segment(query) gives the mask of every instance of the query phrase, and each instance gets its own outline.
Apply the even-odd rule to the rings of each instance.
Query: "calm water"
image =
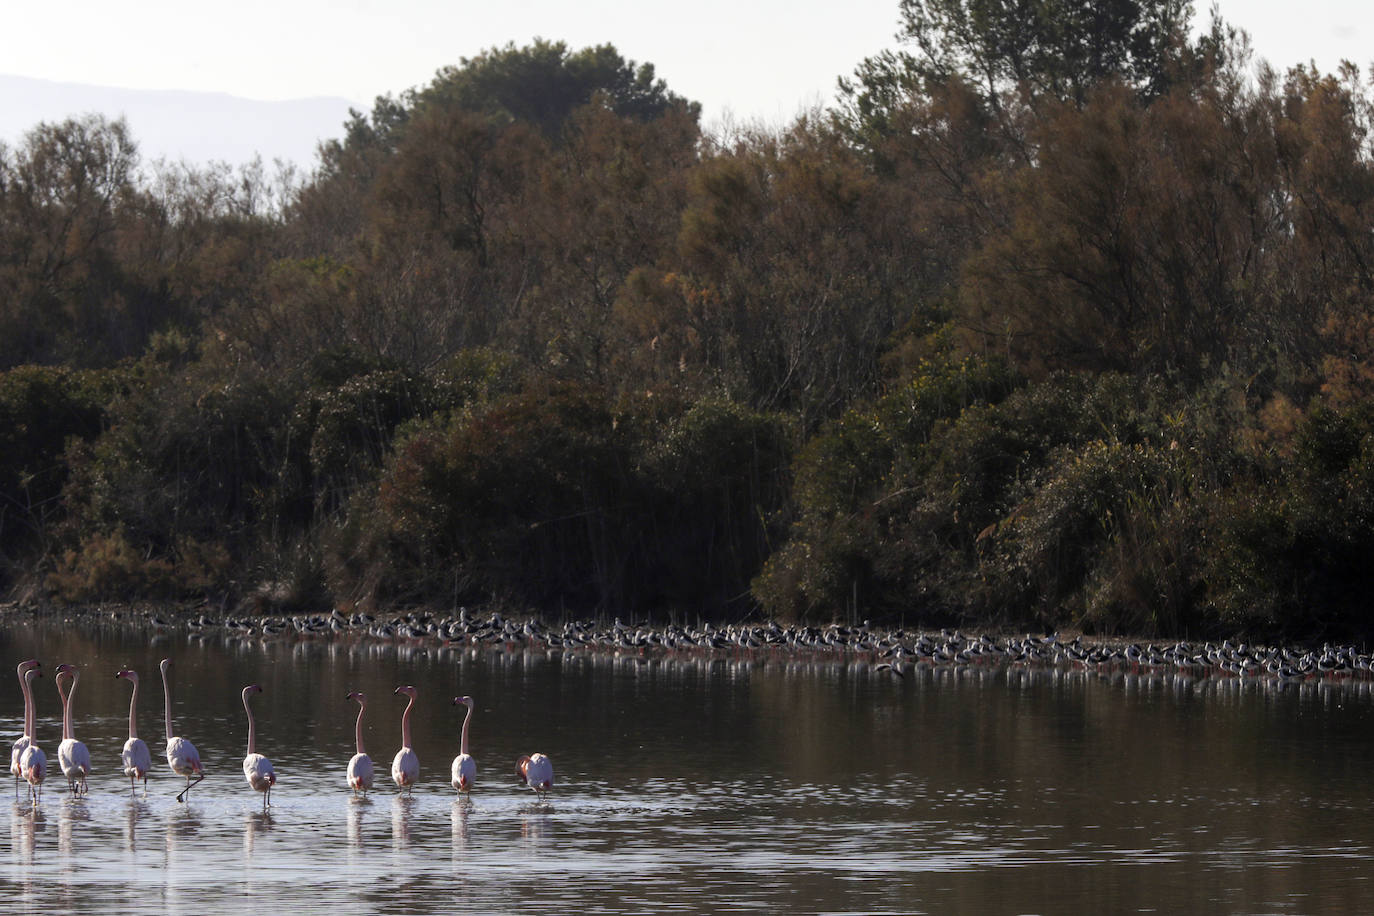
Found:
[[[1081,912],[1365,913],[1374,901],[1374,699],[1367,685],[1267,687],[1250,683],[1013,670],[912,671],[902,680],[864,664],[789,662],[776,659],[641,659],[187,637],[30,623],[0,633],[0,730],[8,743],[21,731],[22,705],[13,667],[26,656],[42,658],[38,731],[52,774],[38,809],[0,793],[8,828],[0,880],[5,909],[102,913],[132,911],[546,912],[1049,913]],[[62,722],[50,670],[64,660],[81,667],[75,729],[95,759],[89,797],[71,800],[54,759]],[[183,805],[173,799],[183,783],[162,761],[161,657],[174,658],[174,730],[197,744],[209,774]],[[155,755],[148,793],[131,796],[118,759],[127,728],[129,684],[112,676],[123,665],[141,672],[140,731]],[[241,775],[247,728],[238,690],[257,682],[258,749],[273,759],[279,778],[269,814]],[[413,723],[422,781],[411,799],[399,796],[385,774],[400,742],[401,683],[421,691]],[[366,799],[350,797],[342,775],[353,748],[354,689],[368,693],[367,749],[379,768],[378,788]],[[476,698],[471,740],[479,778],[471,803],[456,800],[447,780],[461,722],[460,692]],[[558,786],[545,806],[517,784],[512,762],[538,749],[554,758]]]

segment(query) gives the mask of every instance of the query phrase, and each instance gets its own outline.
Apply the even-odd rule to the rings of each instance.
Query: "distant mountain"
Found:
[[[220,93],[138,90],[53,82],[0,74],[0,139],[14,147],[25,133],[40,122],[53,122],[93,112],[112,118],[124,116],[146,162],[161,158],[204,164],[212,160],[240,164],[260,154],[268,167],[279,157],[307,171],[315,164],[316,144],[322,140],[341,137],[350,107],[367,108],[342,98],[322,97],[275,102],[251,100]]]

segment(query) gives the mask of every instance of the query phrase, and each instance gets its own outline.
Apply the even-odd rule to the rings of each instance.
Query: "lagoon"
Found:
[[[18,909],[70,912],[565,912],[1026,913],[1102,912],[1367,913],[1374,870],[1374,695],[1369,680],[1296,683],[1012,666],[914,667],[900,678],[862,658],[815,659],[773,652],[646,655],[406,644],[390,641],[213,635],[37,618],[7,621],[0,647],[0,730],[12,740],[20,732],[22,706],[13,666],[38,656],[47,675],[37,682],[38,738],[52,759],[62,724],[51,672],[62,661],[81,668],[74,729],[94,757],[88,797],[71,798],[54,763],[37,807],[9,788],[0,893]],[[156,664],[172,657],[175,731],[197,743],[208,774],[184,805],[173,798],[184,784],[161,759],[163,697]],[[143,675],[138,723],[155,756],[146,796],[119,773],[119,749],[127,733],[129,685],[112,675],[123,666]],[[279,778],[268,813],[241,774],[247,726],[238,691],[257,682],[258,750],[272,759]],[[412,796],[401,796],[385,774],[400,742],[401,684],[419,690],[412,728],[422,776]],[[356,689],[369,695],[364,740],[378,768],[377,788],[364,799],[343,785],[357,707],[345,697]],[[447,780],[464,712],[451,701],[462,693],[476,700],[471,739],[479,776],[470,800],[458,799]],[[545,805],[518,784],[513,762],[533,750],[553,757],[557,783]]]

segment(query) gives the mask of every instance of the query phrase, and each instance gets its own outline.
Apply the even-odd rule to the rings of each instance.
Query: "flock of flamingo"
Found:
[[[24,734],[13,743],[11,762],[18,797],[18,779],[27,782],[31,804],[39,803],[47,769],[47,756],[35,739],[36,715],[32,684],[42,674],[40,661],[32,659],[21,662],[17,670],[24,703]],[[72,705],[80,672],[71,664],[59,664],[54,675],[63,708],[62,738],[58,750],[59,765],[73,795],[86,794],[92,759],[86,745],[74,737]],[[184,801],[192,788],[205,778],[198,751],[189,739],[175,735],[172,726],[172,702],[168,673],[173,663],[164,658],[159,664],[164,688],[167,763],[175,774],[185,777],[186,785],[176,796],[178,802]],[[130,778],[131,793],[142,778],[145,795],[152,756],[146,743],[138,735],[136,719],[139,678],[135,671],[124,669],[114,675],[132,683],[129,718],[129,736],[121,749],[122,772]],[[270,792],[277,779],[271,761],[256,750],[256,728],[249,697],[263,689],[254,683],[241,690],[248,723],[247,746],[242,766],[245,779],[253,790],[262,793],[264,810],[270,805]],[[399,686],[394,692],[409,698],[401,719],[402,746],[392,760],[391,777],[400,790],[410,793],[419,776],[419,759],[411,744],[410,716],[418,694],[414,686]],[[363,718],[367,703],[365,694],[355,691],[346,697],[359,705],[355,732],[356,752],[348,762],[345,782],[356,794],[373,788],[374,766],[363,744]],[[477,766],[469,751],[469,727],[474,705],[471,696],[454,697],[453,704],[467,707],[461,731],[460,752],[451,764],[451,784],[463,796],[474,786]],[[554,783],[552,763],[546,755],[539,753],[519,757],[515,772],[542,802]]]

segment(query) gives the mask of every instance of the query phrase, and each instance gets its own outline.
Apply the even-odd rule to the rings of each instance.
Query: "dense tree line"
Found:
[[[1132,633],[1368,634],[1365,602],[1374,536],[1374,202],[1370,92],[1357,69],[1276,71],[1250,61],[1244,35],[1220,20],[1191,38],[1191,8],[1180,0],[992,4],[971,0],[901,0],[901,48],[860,63],[833,110],[809,111],[787,126],[705,134],[697,107],[609,45],[575,51],[553,41],[492,49],[351,117],[308,175],[143,162],[124,124],[91,117],[37,126],[16,148],[0,148],[0,581],[11,596],[53,600],[197,599],[270,608],[493,603],[556,614],[883,619],[922,625],[1071,626]]]

